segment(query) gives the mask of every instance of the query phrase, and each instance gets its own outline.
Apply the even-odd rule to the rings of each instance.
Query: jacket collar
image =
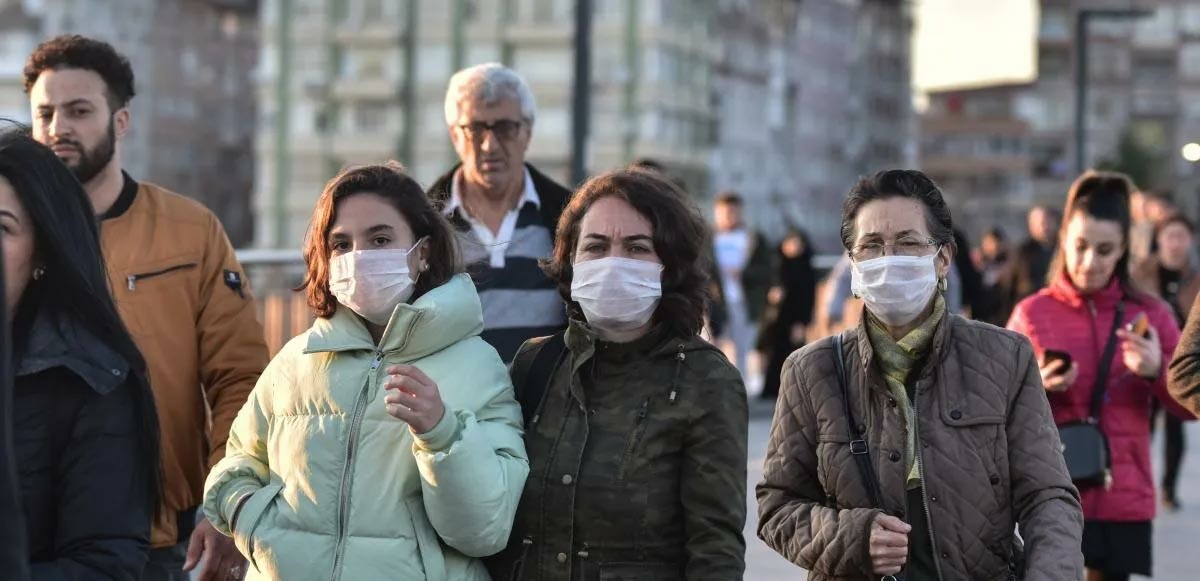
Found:
[[[42,308],[34,316],[24,348],[16,367],[16,377],[31,376],[51,369],[62,368],[77,376],[99,394],[108,394],[125,382],[130,372],[130,363],[87,329],[73,321]]]
[[[1079,291],[1064,272],[1060,272],[1054,279],[1049,289],[1050,295],[1057,300],[1074,308],[1082,308],[1090,301],[1097,308],[1102,310],[1114,308],[1117,303],[1123,298],[1124,294],[1119,278],[1114,276],[1107,286],[1093,293],[1085,294]]]
[[[412,361],[428,356],[460,341],[479,334],[483,328],[482,308],[473,283],[467,274],[458,274],[444,284],[431,290],[411,304],[404,303],[397,306],[379,344],[375,344],[365,322],[351,310],[340,305],[332,317],[317,319],[309,333],[304,353],[359,351],[376,351],[390,355],[400,355],[403,360]]]
[[[554,181],[527,162],[525,166],[530,181],[539,200],[543,224],[552,234],[556,231],[557,223],[568,200],[571,195],[571,191]],[[454,177],[461,167],[461,163],[457,163],[431,185],[426,194],[440,211],[444,211],[451,202],[451,193]],[[462,221],[451,219],[452,223],[460,230],[469,229],[469,225]]]

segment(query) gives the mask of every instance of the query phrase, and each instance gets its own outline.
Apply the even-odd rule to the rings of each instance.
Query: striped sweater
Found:
[[[558,219],[570,195],[569,191],[527,164],[528,179],[532,182],[538,202],[527,200],[521,202],[515,226],[501,265],[493,261],[491,249],[474,231],[462,207],[454,208],[448,217],[456,232],[460,249],[469,273],[474,281],[483,307],[484,327],[482,338],[494,347],[506,363],[511,361],[520,346],[528,339],[550,335],[566,326],[565,308],[555,283],[541,271],[538,261],[551,255]],[[440,208],[450,208],[454,177],[460,166],[455,166],[429,188],[428,195]]]

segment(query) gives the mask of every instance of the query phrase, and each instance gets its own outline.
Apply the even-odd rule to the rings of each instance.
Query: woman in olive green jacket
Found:
[[[597,177],[578,191],[560,219],[555,249],[547,270],[571,305],[571,321],[565,335],[529,341],[518,354],[512,371],[528,421],[526,438],[533,476],[528,480],[508,549],[488,563],[494,580],[702,579],[741,579],[744,569],[747,402],[740,374],[719,351],[697,336],[703,322],[707,276],[702,259],[708,232],[694,205],[659,174],[620,171]]]
[[[471,280],[458,268],[451,233],[441,216],[429,205],[419,185],[393,167],[371,166],[349,170],[330,182],[316,210],[306,252],[308,298],[319,317],[310,330],[290,342],[270,364],[233,425],[226,456],[208,478],[204,510],[218,530],[231,535],[252,566],[249,579],[324,579],[488,580],[480,558],[504,548],[528,466],[521,438],[520,415],[505,368],[495,351],[480,338],[482,310]]]

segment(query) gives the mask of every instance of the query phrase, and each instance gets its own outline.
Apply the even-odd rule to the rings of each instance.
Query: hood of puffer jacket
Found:
[[[459,274],[440,286],[429,291],[410,304],[402,303],[396,308],[377,347],[364,320],[350,309],[340,305],[332,317],[318,319],[311,328],[304,353],[375,350],[392,355],[399,354],[402,361],[413,361],[437,352],[464,339],[479,334],[482,329],[482,307],[469,275]]]

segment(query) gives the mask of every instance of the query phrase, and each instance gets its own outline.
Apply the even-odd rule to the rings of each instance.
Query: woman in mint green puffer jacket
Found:
[[[206,485],[204,512],[218,529],[232,536],[249,563],[248,579],[320,580],[489,580],[480,559],[504,548],[528,470],[519,410],[504,363],[481,338],[482,310],[472,280],[460,271],[449,226],[427,201],[420,187],[393,165],[348,169],[329,183],[318,204],[306,249],[308,299],[318,317],[311,329],[288,343],[267,368],[231,429],[226,456],[212,471]]]

